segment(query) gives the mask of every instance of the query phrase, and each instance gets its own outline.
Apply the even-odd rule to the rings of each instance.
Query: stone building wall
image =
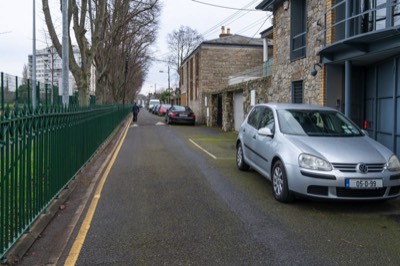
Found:
[[[206,119],[205,96],[213,91],[219,90],[227,86],[229,77],[243,71],[256,66],[262,65],[263,57],[263,49],[261,41],[260,46],[218,45],[212,45],[206,44],[201,45],[195,53],[187,60],[183,66],[182,91],[187,91],[190,98],[190,93],[187,89],[191,81],[196,85],[192,88],[197,93],[193,98],[186,103],[192,108],[196,115],[197,122],[201,124],[207,123]],[[199,73],[198,77],[195,76],[196,70],[196,63],[189,67],[189,72],[186,64],[189,64],[191,58],[194,58],[195,56],[199,56],[198,73]],[[193,71],[190,71],[190,67],[193,67]],[[199,82],[195,82],[197,77]],[[193,72],[193,76],[189,74]]]
[[[263,50],[262,45],[258,47],[220,46],[204,46],[201,51],[201,59],[200,66],[201,70],[200,75],[200,86],[206,91],[218,89],[228,86],[228,77],[263,64]]]
[[[302,80],[303,82],[303,103],[308,104],[317,104],[322,105],[326,104],[326,84],[324,83],[326,71],[323,65],[321,69],[317,66],[318,74],[314,77],[309,73],[314,69],[314,65],[320,61],[317,53],[322,48],[323,42],[321,34],[321,27],[317,25],[317,19],[323,14],[325,1],[319,0],[308,0],[306,10],[307,15],[306,28],[307,34],[306,55],[303,59],[290,60],[290,14],[291,3],[286,11],[281,4],[276,7],[273,20],[274,30],[273,34],[274,36],[272,76],[262,79],[254,80],[226,87],[222,89],[208,92],[209,98],[210,115],[207,120],[208,126],[216,126],[218,111],[217,102],[217,95],[221,94],[223,98],[223,113],[222,128],[226,131],[234,129],[233,112],[233,96],[235,92],[243,92],[243,103],[245,116],[250,111],[251,90],[256,89],[256,103],[267,102],[292,103],[292,82]]]
[[[306,57],[291,61],[290,56],[290,15],[291,3],[286,11],[281,4],[276,8],[273,20],[274,30],[274,62],[272,70],[273,79],[272,84],[274,91],[272,95],[272,101],[289,103],[292,102],[292,82],[295,81],[303,80],[303,103],[310,104],[323,104],[325,100],[320,75],[314,77],[310,75],[315,63],[319,63],[319,56],[316,55],[324,42],[318,40],[318,38],[323,38],[319,35],[322,29],[317,25],[317,20],[323,12],[324,8],[324,1],[318,0],[309,0],[307,3],[307,20],[306,24],[307,30],[307,36]],[[320,70],[317,66],[317,70]]]
[[[247,115],[251,108],[251,91],[255,89],[255,103],[266,103],[272,101],[274,91],[271,85],[272,78],[270,77],[259,78],[261,79],[252,80],[229,86],[211,93],[207,95],[207,108],[209,108],[209,116],[207,119],[207,126],[217,126],[218,110],[218,94],[222,95],[222,131],[233,131],[235,122],[234,119],[234,94],[239,92],[243,93],[243,105],[244,115]]]

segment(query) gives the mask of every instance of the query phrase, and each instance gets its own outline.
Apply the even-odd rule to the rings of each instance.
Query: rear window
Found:
[[[187,110],[187,108],[183,106],[176,106],[175,104],[174,109],[176,111],[183,111]]]
[[[150,100],[149,104],[154,104],[152,105],[156,104],[159,104],[161,102],[158,100]]]

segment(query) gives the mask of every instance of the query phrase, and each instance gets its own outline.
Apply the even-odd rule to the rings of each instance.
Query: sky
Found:
[[[158,37],[151,51],[153,57],[158,57],[162,59],[168,54],[167,35],[182,26],[188,26],[203,35],[205,40],[217,39],[222,26],[232,29],[230,33],[259,38],[259,33],[269,27],[271,23],[267,13],[262,11],[256,11],[255,7],[263,0],[161,0],[162,10],[160,18]],[[32,54],[33,24],[33,0],[15,0],[2,2],[2,10],[0,18],[0,72],[18,76],[22,76],[23,65],[28,63],[28,55]],[[153,62],[149,69],[149,73],[143,86],[141,92],[147,94],[155,90],[159,91],[168,87],[167,65],[160,62]],[[41,0],[36,0],[36,17],[36,49],[40,50],[48,46],[45,35],[46,28],[42,12]],[[171,87],[175,87],[177,83],[177,75],[170,71]],[[58,8],[59,1],[49,0],[53,8]],[[60,28],[63,21],[59,20]],[[240,11],[235,9],[245,9]]]

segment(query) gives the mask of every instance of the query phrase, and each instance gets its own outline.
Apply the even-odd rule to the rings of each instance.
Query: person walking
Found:
[[[133,120],[133,122],[136,122],[137,121],[137,117],[140,110],[139,106],[135,103],[137,102],[135,102],[132,108]]]

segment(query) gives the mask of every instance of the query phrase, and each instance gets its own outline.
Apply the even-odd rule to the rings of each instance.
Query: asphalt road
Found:
[[[165,126],[161,119],[142,110],[137,124],[131,124],[114,163],[107,176],[100,197],[93,197],[95,185],[98,186],[99,180],[91,180],[102,161],[95,163],[93,169],[86,174],[82,182],[86,186],[78,187],[57,216],[22,260],[21,265],[63,265],[70,257],[76,238],[81,236],[81,226],[93,199],[99,200],[75,265],[400,265],[400,199],[384,202],[356,203],[318,202],[300,199],[291,204],[278,203],[273,199],[271,184],[254,171],[240,172],[235,167],[234,133],[223,133],[217,129],[195,126]]]

